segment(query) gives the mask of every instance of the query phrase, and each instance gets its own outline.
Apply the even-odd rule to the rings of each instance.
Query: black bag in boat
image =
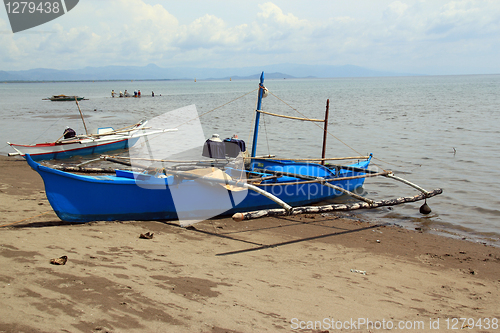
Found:
[[[203,149],[202,156],[217,159],[225,159],[225,154],[226,154],[224,142],[220,141],[215,141],[208,139],[205,143],[203,147]]]
[[[64,132],[64,139],[72,138],[76,136],[76,133],[73,129],[68,127]]]
[[[233,138],[225,138],[224,141],[226,153],[227,156],[232,157],[237,157],[240,152],[245,152],[246,150],[246,146],[244,141],[242,140],[237,139]]]

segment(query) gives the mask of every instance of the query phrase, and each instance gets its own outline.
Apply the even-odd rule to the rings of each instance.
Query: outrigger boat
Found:
[[[83,97],[75,96],[62,95],[64,94],[60,95],[54,95],[50,97],[42,99],[44,100],[57,101],[75,101],[75,99],[78,101],[84,100],[88,100]]]
[[[54,142],[41,143],[30,145],[17,144],[6,142],[17,152],[13,153],[9,153],[9,157],[19,155],[24,157],[29,154],[32,160],[40,161],[40,160],[63,159],[75,156],[81,156],[93,154],[100,154],[108,151],[120,149],[125,149],[132,146],[143,136],[160,133],[173,130],[168,130],[146,131],[146,127],[147,121],[139,121],[141,122],[128,127],[115,130],[111,127],[98,128],[96,133],[91,134],[77,135],[66,139],[62,138]]]
[[[370,207],[385,205],[351,192],[362,186],[366,177],[375,176],[384,176],[403,181],[420,190],[422,194],[409,199],[401,198],[386,204],[394,204],[425,199],[440,193],[440,190],[428,192],[413,184],[394,176],[390,171],[377,172],[367,169],[373,156],[353,157],[359,160],[349,165],[326,165],[295,160],[256,157],[259,120],[263,96],[267,91],[263,84],[264,80],[263,72],[259,84],[252,152],[246,163],[237,163],[241,160],[241,153],[235,160],[230,160],[219,168],[213,167],[219,163],[197,163],[197,168],[178,167],[160,168],[150,168],[143,172],[124,170],[116,170],[113,176],[89,176],[70,173],[45,166],[35,162],[27,154],[26,159],[30,166],[41,175],[44,181],[47,198],[60,219],[71,222],[84,222],[100,220],[168,220],[179,219],[181,225],[185,226],[214,216],[235,214],[232,218],[239,220],[267,215],[294,214],[307,211],[307,207],[299,207],[316,203],[345,194],[352,196]],[[114,158],[104,156],[105,160],[118,161]],[[313,211],[318,212],[318,206],[314,206]],[[322,158],[322,163],[329,159]]]

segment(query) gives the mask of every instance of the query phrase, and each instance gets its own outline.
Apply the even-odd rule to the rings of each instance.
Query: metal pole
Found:
[[[322,158],[321,165],[324,165],[325,163],[326,148],[327,132],[328,123],[329,111],[329,99],[327,99],[326,106],[325,116],[324,125],[324,134],[323,141],[322,154]]]
[[[251,157],[256,157],[257,142],[260,117],[260,113],[256,111],[255,125],[254,132]],[[260,81],[258,95],[257,110],[261,110],[263,91],[264,93],[264,84],[263,86],[264,78],[264,73],[263,71],[260,77]]]

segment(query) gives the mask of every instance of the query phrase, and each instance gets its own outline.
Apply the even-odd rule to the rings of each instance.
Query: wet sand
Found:
[[[143,221],[72,224],[59,221],[45,197],[42,180],[22,159],[0,158],[0,332],[234,332],[297,331],[312,332],[329,331],[368,332],[398,330],[398,325],[406,325],[405,331],[447,332],[462,329],[489,332],[499,330],[500,308],[500,248],[381,224],[366,223],[349,214],[309,215],[235,222],[228,218],[206,221],[189,228],[180,228],[176,222]],[[66,265],[51,265],[50,260],[64,255],[68,257]],[[152,239],[139,238],[146,232],[155,233]],[[471,328],[481,318],[481,327]]]

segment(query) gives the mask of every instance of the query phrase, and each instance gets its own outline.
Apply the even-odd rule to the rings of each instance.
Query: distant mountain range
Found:
[[[0,71],[0,81],[65,81],[110,80],[169,80],[196,79],[200,80],[213,79],[257,79],[262,71],[266,71],[266,78],[307,78],[311,77],[320,78],[353,77],[407,76],[412,76],[416,74],[378,71],[351,65],[338,66],[318,65],[303,65],[291,64],[271,65],[259,67],[229,68],[199,68],[187,67],[163,68],[153,64],[143,66],[119,66],[87,67],[75,70],[63,70],[39,68],[35,69],[15,71]]]

